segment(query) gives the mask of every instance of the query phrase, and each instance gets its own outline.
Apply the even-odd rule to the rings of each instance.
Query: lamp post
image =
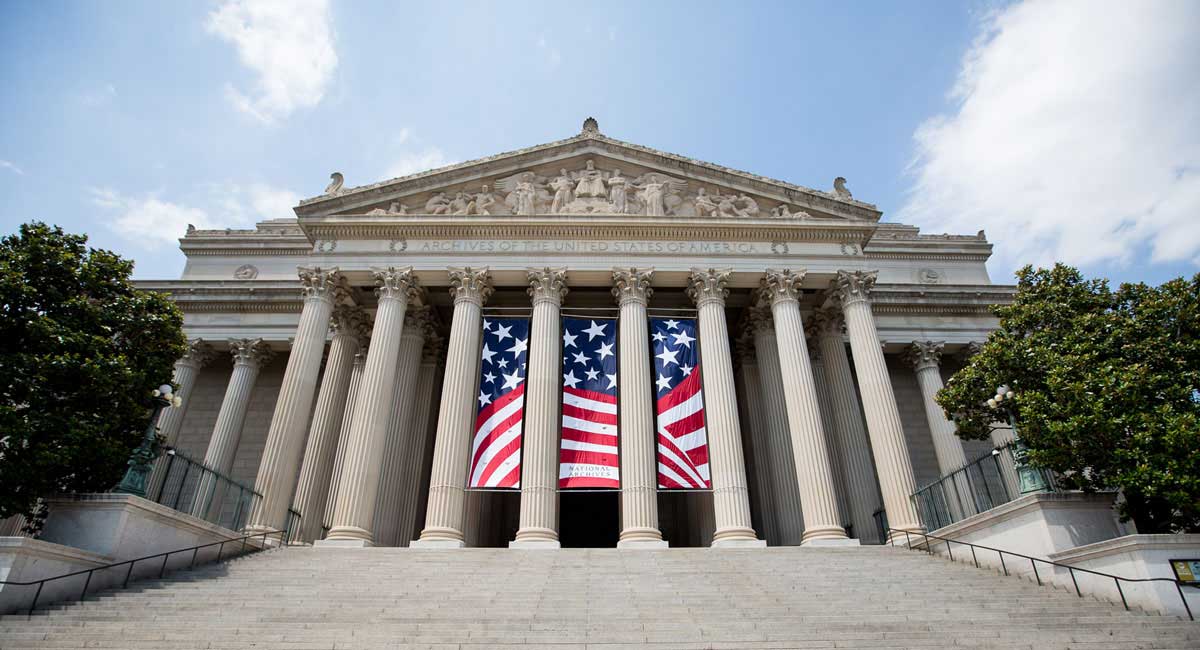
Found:
[[[164,408],[177,407],[182,403],[181,397],[173,394],[173,388],[167,383],[152,391],[153,411],[141,443],[132,453],[127,463],[128,468],[123,478],[113,491],[119,493],[127,493],[142,497],[146,497],[146,489],[151,468],[151,463],[157,458],[159,451],[157,432],[157,423],[161,412]]]
[[[1022,495],[1032,493],[1049,491],[1049,486],[1042,471],[1029,465],[1027,461],[1028,457],[1028,449],[1020,438],[1016,423],[1015,417],[1010,410],[1006,408],[1005,412],[1013,433],[1013,455],[1019,479],[1019,490]],[[996,395],[987,401],[987,405],[994,410],[998,410],[1004,401],[1010,401],[1015,397],[1015,393],[1006,385],[1002,385],[997,388]]]

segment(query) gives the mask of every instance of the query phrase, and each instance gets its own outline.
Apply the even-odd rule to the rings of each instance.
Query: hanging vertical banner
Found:
[[[695,319],[652,319],[650,323],[656,400],[657,480],[659,489],[707,489],[711,487],[700,363]]]
[[[563,318],[563,382],[559,488],[619,488],[619,452],[618,441],[616,321],[611,319],[587,319]]]
[[[477,415],[472,443],[472,451],[468,488],[519,488],[528,338],[530,326],[528,319],[494,318],[483,320],[483,341]]]

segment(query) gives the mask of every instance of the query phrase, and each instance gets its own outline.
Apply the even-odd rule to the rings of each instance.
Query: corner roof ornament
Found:
[[[585,134],[593,134],[597,135],[600,133],[598,123],[596,119],[590,116],[583,122],[582,133]]]

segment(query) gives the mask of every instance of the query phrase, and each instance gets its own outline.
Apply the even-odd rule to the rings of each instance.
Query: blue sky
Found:
[[[878,204],[887,220],[918,224],[926,232],[972,233],[983,227],[997,246],[990,273],[1000,283],[1020,264],[1064,260],[1113,279],[1157,281],[1200,270],[1200,4],[1182,1],[1119,3],[1079,0],[1035,2],[675,3],[432,3],[214,0],[210,2],[12,3],[0,28],[0,231],[12,233],[23,220],[40,219],[91,234],[92,242],[136,259],[138,278],[177,278],[184,261],[174,241],[190,222],[203,227],[246,227],[263,218],[290,216],[289,205],[323,190],[331,170],[343,171],[349,186],[566,137],[590,114],[613,137],[821,189],[842,174],[857,197]]]

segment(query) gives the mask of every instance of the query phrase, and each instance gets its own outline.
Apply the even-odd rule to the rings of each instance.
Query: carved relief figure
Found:
[[[427,202],[425,206],[426,214],[437,215],[446,214],[450,206],[450,202],[443,192],[436,192]]]
[[[738,215],[743,217],[750,218],[755,216],[759,213],[760,209],[757,202],[752,198],[744,194],[738,196],[737,202],[741,204],[737,212]]]
[[[481,215],[491,215],[490,208],[497,202],[489,189],[488,185],[483,185],[481,192],[475,195],[474,200],[474,213]]]
[[[538,186],[545,179],[539,179],[533,172],[525,171],[495,182],[496,189],[502,192],[507,192],[504,203],[517,215],[534,215],[537,211],[537,202],[545,191]]]
[[[713,198],[707,194],[706,189],[702,187],[697,190],[697,195],[694,200],[697,213],[701,216],[712,216],[717,210],[717,204],[713,202]]]
[[[550,185],[551,189],[555,192],[550,211],[553,214],[560,214],[564,212],[564,208],[574,200],[572,193],[572,188],[574,184],[570,175],[566,169],[560,169],[560,176],[555,179]]]
[[[643,215],[648,216],[665,216],[667,212],[667,197],[670,193],[677,192],[687,186],[685,182],[672,179],[653,173],[641,176],[633,186],[638,190],[638,196],[643,205]]]
[[[613,174],[607,181],[609,188],[609,198],[613,207],[613,211],[618,214],[625,214],[628,208],[627,201],[627,179],[621,175],[621,170],[615,169]],[[592,161],[588,161],[590,166]]]
[[[387,211],[387,214],[396,215],[406,215],[408,214],[406,205],[398,201],[393,201],[390,205]]]
[[[834,181],[834,193],[840,198],[847,199],[851,199],[852,195],[846,186],[846,178],[838,176]]]
[[[471,206],[465,193],[460,191],[456,193],[455,198],[450,201],[448,208],[449,214],[456,215],[467,215]]]
[[[589,159],[586,162],[585,170],[577,174],[578,183],[575,189],[575,195],[581,197],[591,197],[606,198],[606,194],[602,172],[595,170],[593,161]]]
[[[333,172],[330,177],[331,181],[324,191],[324,195],[339,195],[342,191],[344,180],[343,175],[339,172]]]
[[[737,207],[735,202],[737,197],[733,195],[716,195],[717,207],[717,215],[723,217],[735,217],[739,216]]]

